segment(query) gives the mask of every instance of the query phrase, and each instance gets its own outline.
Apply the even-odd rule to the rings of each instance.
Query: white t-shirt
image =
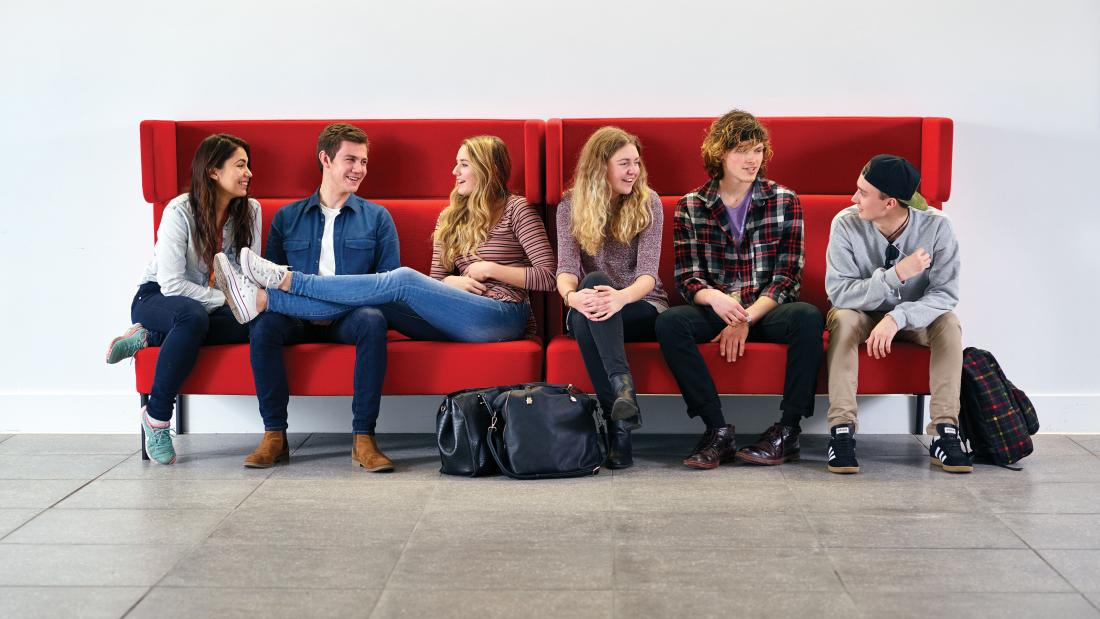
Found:
[[[325,224],[322,238],[319,265],[319,274],[323,276],[330,276],[336,274],[334,246],[333,240],[334,234],[334,225],[336,218],[340,213],[340,209],[332,209],[320,204],[325,220]]]

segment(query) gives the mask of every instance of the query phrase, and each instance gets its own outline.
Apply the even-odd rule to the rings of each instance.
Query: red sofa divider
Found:
[[[400,239],[402,264],[427,273],[430,267],[432,230],[453,186],[454,158],[463,138],[481,134],[498,135],[508,146],[514,163],[510,187],[534,205],[543,204],[544,137],[545,125],[542,120],[349,120],[367,133],[370,140],[368,173],[359,194],[386,207],[393,215]],[[321,182],[315,150],[318,134],[332,120],[158,121],[141,122],[142,179],[145,199],[153,205],[154,235],[167,202],[187,189],[190,161],[200,141],[212,133],[230,133],[247,140],[251,146],[254,177],[252,193],[262,204],[264,242],[274,213],[285,204],[309,196]],[[439,394],[464,388],[541,380],[543,356],[542,339],[489,344],[411,341],[391,331],[387,373],[382,392],[388,395]],[[286,347],[286,358],[292,395],[351,395],[354,347],[340,344],[301,344]],[[182,387],[181,394],[255,394],[247,344],[203,347],[194,370]],[[138,393],[150,393],[159,348],[146,348],[136,357],[136,385]],[[543,325],[544,294],[531,296],[537,320]]]
[[[874,154],[887,152],[907,157],[922,173],[921,190],[931,204],[939,208],[950,197],[952,121],[946,118],[764,117],[776,153],[767,168],[767,176],[799,193],[804,212],[805,263],[800,298],[827,312],[829,308],[824,288],[825,256],[831,220],[838,211],[848,206],[862,165]],[[666,213],[659,275],[673,305],[683,303],[674,283],[671,223],[676,201],[708,180],[699,148],[713,118],[610,118],[606,119],[551,119],[547,124],[547,228],[556,244],[555,209],[568,185],[584,142],[597,128],[612,124],[639,136],[651,187],[660,194]],[[720,358],[716,344],[700,344],[719,391],[728,394],[782,394],[786,346],[777,344],[749,343],[744,357],[731,365]],[[859,390],[861,394],[928,394],[928,350],[915,344],[894,343],[892,354],[882,361],[860,357]],[[564,333],[564,313],[559,298],[548,298],[547,331],[551,339],[547,348],[546,371],[549,382],[572,383],[585,390],[593,390],[575,341]],[[680,392],[655,343],[628,343],[627,355],[640,393],[673,394]],[[824,366],[819,377],[818,393],[827,393]]]

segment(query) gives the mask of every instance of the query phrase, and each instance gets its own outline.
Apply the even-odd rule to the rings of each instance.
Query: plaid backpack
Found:
[[[1038,431],[1039,424],[1035,410],[1027,396],[1007,379],[999,364],[990,352],[969,346],[963,352],[960,422],[962,438],[968,441],[975,461],[1005,466],[1016,462],[1032,453],[1034,446],[1030,437]]]

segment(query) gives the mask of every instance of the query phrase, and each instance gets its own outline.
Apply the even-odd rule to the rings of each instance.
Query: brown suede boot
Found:
[[[285,431],[266,431],[259,445],[244,461],[244,466],[248,468],[269,468],[279,462],[289,463],[289,447]]]
[[[355,434],[352,455],[352,460],[370,472],[392,472],[394,468],[393,463],[378,449],[373,435]]]

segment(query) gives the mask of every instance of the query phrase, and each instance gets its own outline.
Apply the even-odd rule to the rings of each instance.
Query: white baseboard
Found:
[[[38,393],[34,394],[0,394],[0,433],[137,433],[139,397],[133,393],[121,394]],[[189,433],[259,433],[262,429],[255,398],[251,396],[187,396],[184,403]],[[1100,433],[1100,395],[1032,395],[1044,433]],[[290,428],[297,432],[350,432],[350,397],[292,397],[290,407]],[[434,433],[435,413],[443,396],[383,396],[378,432]],[[903,434],[910,432],[913,400],[910,396],[869,396],[860,398],[862,433]],[[645,424],[640,433],[699,433],[702,427],[699,420],[686,417],[682,400],[677,396],[642,396],[641,401]],[[774,396],[727,396],[722,399],[727,420],[736,425],[738,432],[751,433],[760,432],[778,418],[779,398]],[[818,396],[815,415],[803,424],[804,431],[811,434],[826,434],[825,415],[827,399]]]

